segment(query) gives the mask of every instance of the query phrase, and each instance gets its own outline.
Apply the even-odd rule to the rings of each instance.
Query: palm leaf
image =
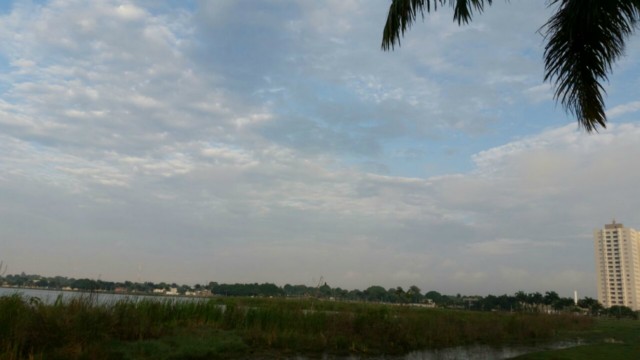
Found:
[[[558,10],[542,28],[547,43],[544,54],[545,70],[544,80],[552,82],[555,88],[554,98],[568,111],[577,117],[579,124],[589,132],[597,131],[598,127],[606,127],[606,118],[604,102],[605,91],[602,82],[607,80],[613,64],[624,52],[626,38],[634,32],[640,20],[640,0],[548,0],[550,6],[559,4]],[[491,5],[493,0],[392,0],[383,33],[382,49],[386,51],[400,45],[401,38],[414,22],[419,14],[423,17],[425,12],[429,13],[448,3],[454,8],[454,19],[459,25],[466,24],[471,20],[474,11],[483,12],[485,4]]]
[[[383,32],[382,49],[386,51],[394,48],[397,43],[399,47],[401,38],[416,20],[419,13],[423,18],[425,12],[430,13],[432,9],[435,11],[444,5],[448,2],[454,9],[453,19],[458,22],[459,25],[466,24],[470,21],[474,10],[481,13],[484,9],[485,3],[491,6],[492,0],[393,0],[390,6],[385,26]]]
[[[589,132],[596,131],[599,125],[606,129],[606,116],[603,96],[605,92],[602,82],[607,80],[613,64],[624,52],[626,38],[635,30],[640,14],[640,0],[553,0],[550,4],[560,3],[558,10],[543,27],[548,43],[545,48],[544,58],[545,64],[545,79],[555,83],[555,99],[560,101],[564,108],[576,116],[580,125]]]

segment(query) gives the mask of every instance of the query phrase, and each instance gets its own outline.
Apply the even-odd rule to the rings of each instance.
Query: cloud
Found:
[[[114,14],[119,17],[125,20],[132,21],[139,20],[143,19],[146,15],[146,11],[134,5],[130,4],[123,4],[117,6],[114,10]]]
[[[633,198],[637,185],[640,129],[631,111],[635,100],[619,101],[612,83],[611,100],[628,105],[610,111],[631,116],[593,137],[540,107],[551,106],[540,83],[540,37],[534,31],[545,21],[548,9],[538,3],[496,4],[466,28],[452,23],[450,9],[443,9],[415,26],[393,54],[379,51],[380,31],[388,5],[358,1],[300,2],[133,2],[97,1],[18,2],[0,17],[0,134],[0,235],[6,240],[6,254],[26,272],[127,279],[144,263],[144,280],[181,282],[238,281],[310,282],[322,275],[333,286],[364,288],[374,283],[389,287],[414,285],[447,293],[514,292],[526,281],[532,288],[569,286],[593,294],[590,230],[614,216],[629,224],[640,224]],[[79,255],[70,260],[67,251],[72,247]]]
[[[89,238],[103,238],[104,245],[88,240],[83,246],[90,248],[105,247],[114,231],[134,247],[128,251],[149,251],[160,256],[167,251],[196,265],[214,260],[212,271],[230,281],[267,281],[271,278],[288,282],[303,281],[320,273],[337,286],[362,286],[370,284],[409,286],[458,292],[456,286],[473,291],[514,291],[522,286],[519,278],[507,277],[498,286],[493,279],[504,273],[493,265],[522,268],[530,280],[554,270],[573,273],[571,280],[532,281],[530,287],[559,286],[569,281],[583,293],[592,292],[590,229],[611,217],[611,211],[630,215],[635,204],[622,192],[599,192],[600,188],[633,189],[635,176],[614,156],[632,156],[637,150],[638,127],[634,125],[614,126],[600,137],[583,135],[568,127],[555,129],[486,151],[474,172],[423,179],[366,174],[353,169],[332,169],[330,160],[310,162],[281,147],[247,150],[220,144],[192,142],[170,150],[171,158],[123,156],[113,152],[100,163],[90,162],[5,138],[3,152],[15,160],[2,162],[4,189],[20,195],[23,208],[42,201],[58,203],[59,211],[40,215],[55,223],[70,224],[57,232],[63,234],[93,233]],[[50,189],[36,198],[24,196],[28,183]],[[85,209],[83,218],[90,222],[71,220],[78,204]],[[629,178],[607,176],[622,170],[626,168]],[[440,266],[441,259],[457,259],[445,269]],[[53,197],[59,187],[65,190],[66,198]],[[176,238],[191,245],[187,249],[177,247]],[[632,224],[640,220],[629,216],[623,220]],[[51,227],[35,222],[42,232]],[[285,275],[301,268],[299,276]],[[134,218],[115,214],[138,214]],[[323,264],[331,258],[330,270]],[[256,268],[263,269],[256,280]],[[33,230],[29,237],[39,237]]]
[[[547,83],[533,86],[525,90],[525,94],[530,97],[533,102],[539,102],[551,100],[553,97],[553,90],[551,84]]]
[[[640,101],[635,101],[616,106],[612,108],[607,111],[607,118],[613,118],[621,116],[625,114],[632,113],[640,111]]]
[[[480,255],[497,255],[501,256],[506,255],[510,255],[518,253],[535,251],[534,247],[549,246],[554,246],[556,247],[560,244],[556,242],[535,242],[530,240],[516,239],[497,239],[493,240],[469,244],[467,247],[471,252]]]
[[[4,97],[12,106],[6,109],[8,118],[25,118],[21,125],[14,123],[15,133],[45,143],[68,147],[92,148],[97,151],[115,149],[133,152],[158,146],[148,135],[152,133],[163,133],[169,136],[162,141],[183,141],[197,133],[210,139],[224,136],[226,131],[235,126],[236,119],[255,116],[249,107],[233,113],[229,111],[233,101],[224,92],[215,88],[213,78],[216,74],[194,74],[194,64],[184,56],[191,43],[191,15],[178,9],[172,16],[155,15],[129,4],[110,2],[95,4],[75,2],[71,3],[55,3],[41,7],[19,7],[7,17],[5,33],[20,31],[21,38],[4,37],[3,46],[8,54],[19,64],[38,64],[38,66],[21,66],[19,70],[5,75],[10,77],[13,84]],[[61,44],[59,39],[65,39],[70,45]],[[23,26],[30,21],[31,26]]]

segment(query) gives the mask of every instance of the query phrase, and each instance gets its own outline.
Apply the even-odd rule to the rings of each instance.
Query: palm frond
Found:
[[[485,0],[460,0],[456,0],[454,5],[452,0],[452,4],[454,7],[454,21],[457,21],[459,25],[468,24],[473,14],[473,10],[477,11],[478,13],[482,13],[484,10]],[[492,5],[492,0],[486,0],[487,5]]]
[[[545,81],[551,81],[555,86],[554,98],[560,102],[566,110],[576,116],[580,125],[589,132],[597,131],[599,126],[606,128],[606,116],[603,96],[606,92],[601,83],[607,80],[613,64],[623,53],[627,37],[635,30],[640,14],[640,0],[551,0],[550,5],[560,3],[557,11],[542,28],[548,42],[545,48],[544,58],[545,64]]]
[[[458,22],[459,25],[468,23],[471,19],[474,11],[480,12],[484,11],[485,3],[491,5],[493,0],[392,0],[383,32],[382,49],[386,51],[394,48],[401,43],[401,38],[416,20],[419,13],[423,18],[425,12],[430,13],[432,9],[435,11],[444,5],[448,2],[454,9],[453,19]]]

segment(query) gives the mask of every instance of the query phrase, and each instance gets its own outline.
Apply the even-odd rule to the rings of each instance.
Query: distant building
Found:
[[[601,229],[594,231],[594,243],[598,296],[598,300],[604,307],[619,306],[627,306],[634,310],[640,310],[640,232],[630,228],[626,228],[614,220],[611,224],[607,224]]]
[[[165,293],[167,295],[171,295],[175,296],[178,295],[178,288],[174,287],[171,287],[170,290]]]

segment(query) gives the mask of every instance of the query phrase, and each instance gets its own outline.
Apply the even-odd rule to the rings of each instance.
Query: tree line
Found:
[[[362,290],[357,289],[349,290],[330,286],[326,283],[317,286],[297,285],[288,284],[281,286],[271,283],[228,284],[213,282],[206,284],[197,284],[193,286],[173,283],[133,282],[115,282],[83,278],[77,279],[60,276],[50,277],[22,273],[12,275],[0,276],[0,282],[3,286],[48,289],[55,290],[70,289],[81,291],[120,292],[134,294],[152,294],[156,290],[175,290],[179,295],[194,294],[206,296],[274,297],[327,299],[346,301],[357,301],[424,306],[433,306],[483,311],[554,312],[579,312],[597,315],[638,318],[638,313],[627,307],[617,306],[606,309],[595,299],[588,297],[581,298],[575,305],[574,299],[560,296],[554,291],[528,293],[519,291],[512,295],[464,296],[460,294],[446,295],[434,290],[424,292],[418,287],[414,285],[404,289],[399,286],[386,289],[382,286],[374,285]]]

